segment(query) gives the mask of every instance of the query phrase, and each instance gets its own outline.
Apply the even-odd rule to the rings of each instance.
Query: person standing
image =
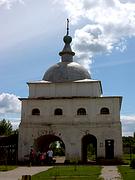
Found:
[[[32,148],[31,147],[29,158],[30,162],[30,166],[34,164],[35,158],[35,150]]]
[[[49,148],[49,150],[47,152],[48,159],[48,163],[52,163],[53,157],[53,152],[51,148]]]

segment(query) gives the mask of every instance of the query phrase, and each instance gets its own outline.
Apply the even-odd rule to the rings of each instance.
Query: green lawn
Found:
[[[99,166],[57,166],[53,168],[48,170],[49,171],[42,172],[37,174],[33,176],[32,175],[32,180],[46,180],[55,179],[60,180],[64,179],[69,180],[75,179],[80,180],[88,179],[92,180],[96,180],[100,179],[98,178],[101,173],[101,167]]]
[[[17,166],[13,166],[5,165],[0,165],[0,171],[7,171],[15,169]]]
[[[129,164],[130,164],[130,163],[131,160],[129,160],[135,158],[135,154],[131,154],[131,156],[130,158],[130,154],[123,154],[123,159],[124,163]]]
[[[129,166],[118,166],[119,172],[120,172],[123,179],[124,180],[134,180],[135,178],[135,169],[133,169]]]

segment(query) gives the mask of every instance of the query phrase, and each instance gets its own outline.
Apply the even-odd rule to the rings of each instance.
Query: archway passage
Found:
[[[97,141],[96,137],[90,134],[86,135],[82,138],[82,161],[83,163],[87,163],[96,161],[97,157]]]
[[[38,152],[44,152],[48,153],[47,152],[50,148],[54,151],[53,152],[54,157],[56,157],[56,164],[57,162],[59,163],[63,163],[65,159],[65,145],[63,141],[57,136],[49,134],[50,135],[45,135],[41,136],[35,140],[34,146],[37,153]]]

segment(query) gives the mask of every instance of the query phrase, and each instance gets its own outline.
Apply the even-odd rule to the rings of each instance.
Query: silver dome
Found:
[[[48,69],[45,74],[43,78],[43,80],[49,81],[52,82],[69,82],[79,80],[85,79],[89,79],[91,78],[90,75],[86,69],[84,68],[79,64],[75,62],[60,62],[53,66]]]
[[[75,62],[73,62],[73,57],[75,54],[72,50],[70,44],[72,41],[72,39],[68,34],[63,38],[65,45],[63,49],[59,54],[61,57],[61,62],[60,62],[53,66],[48,69],[44,75],[43,80],[53,82],[70,82],[78,80],[89,79],[91,79],[89,72],[83,67],[79,64]]]

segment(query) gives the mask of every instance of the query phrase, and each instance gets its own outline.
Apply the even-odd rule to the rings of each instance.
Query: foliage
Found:
[[[75,179],[79,180],[79,179],[83,180],[84,179],[88,179],[97,180],[101,172],[101,167],[99,166],[77,166],[76,170],[75,171],[74,166],[60,166],[58,167],[59,166],[52,168],[47,171],[36,174],[37,175],[32,176],[32,180],[43,179],[48,177],[48,179],[52,179],[52,177],[58,180],[59,179],[63,179],[70,180],[75,178]]]
[[[129,165],[132,159],[135,159],[135,154],[123,154],[123,160],[124,164],[128,164]]]
[[[130,164],[130,168],[131,166],[134,170],[135,168],[135,159],[132,159]]]
[[[122,137],[123,143],[123,147],[129,148],[129,151],[133,151],[130,153],[134,153],[135,155],[135,135],[134,137],[130,136],[127,137],[125,136]]]
[[[96,156],[95,151],[96,153],[95,146],[94,148],[93,144],[88,144],[87,149],[87,159],[90,160],[96,160]]]
[[[124,146],[125,145],[134,145],[135,143],[135,138],[131,136],[123,136],[122,138]]]
[[[12,134],[19,134],[19,129],[16,129],[12,131]]]
[[[135,170],[128,166],[118,166],[119,171],[121,174],[123,180],[134,180],[135,178]]]
[[[0,121],[0,135],[11,135],[12,133],[12,123],[11,125],[10,121],[7,121],[4,119]]]
[[[12,170],[16,168],[17,168],[17,166],[13,166],[5,165],[0,165],[0,171],[7,171]]]
[[[52,142],[50,145],[51,149],[53,150],[54,156],[64,156],[65,154],[65,150],[64,143],[60,141],[54,141],[56,142]]]

